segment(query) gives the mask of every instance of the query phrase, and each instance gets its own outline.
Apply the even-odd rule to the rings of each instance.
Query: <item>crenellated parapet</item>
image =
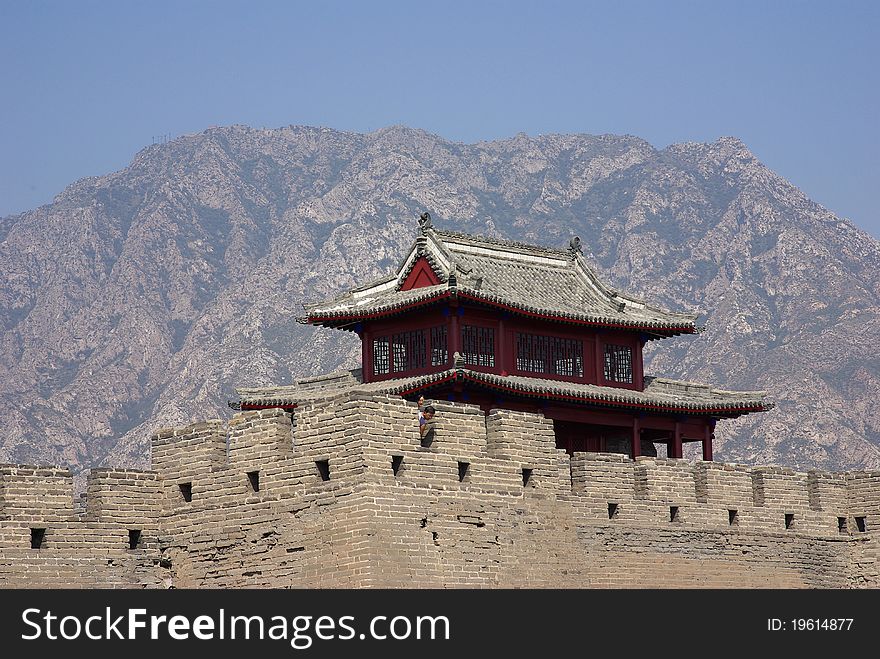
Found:
[[[875,530],[880,522],[880,471],[872,471],[868,472],[851,472],[846,474],[846,498],[847,508],[852,516],[850,523],[856,523],[855,531],[860,532],[864,530]]]
[[[157,432],[152,439],[152,471],[95,468],[89,475],[82,505],[74,505],[73,477],[65,468],[0,465],[0,585],[167,586],[191,587],[364,586],[766,586],[846,587],[880,585],[873,529],[880,523],[880,472],[831,473],[647,457],[602,453],[567,453],[556,447],[553,422],[538,414],[497,409],[487,415],[475,404],[432,402],[437,411],[424,438],[418,430],[416,405],[395,396],[353,391],[305,402],[292,412],[278,408],[239,412],[227,422],[213,420]]]
[[[709,530],[750,531],[766,533],[784,532],[826,537],[837,537],[856,529],[854,518],[862,515],[852,509],[849,491],[852,475],[817,472],[802,472],[780,467],[754,467],[713,462],[676,460],[640,457],[634,461],[623,455],[576,453],[572,460],[572,483],[574,496],[593,504],[597,515],[611,510],[608,519],[638,523],[674,523],[683,527]]]
[[[0,585],[58,587],[73,586],[135,587],[139,586],[160,587],[164,578],[159,551],[159,522],[162,509],[159,493],[159,478],[154,472],[119,469],[93,469],[87,480],[84,507],[75,505],[73,477],[69,470],[50,467],[0,465]]]
[[[74,512],[72,475],[68,469],[55,467],[24,465],[0,465],[0,520],[11,522],[27,517],[33,520],[48,523],[71,518]]]

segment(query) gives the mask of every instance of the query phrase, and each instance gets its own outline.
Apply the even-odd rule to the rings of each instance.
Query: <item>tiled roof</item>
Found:
[[[337,320],[346,320],[368,318],[397,313],[413,306],[432,302],[439,299],[450,297],[451,293],[446,283],[437,285],[401,291],[392,289],[379,295],[359,298],[354,298],[349,294],[321,305],[321,311],[309,312],[308,319],[325,318]]]
[[[422,390],[428,390],[453,380],[458,380],[475,387],[492,390],[514,397],[532,397],[593,406],[652,411],[660,413],[686,413],[720,416],[736,416],[746,413],[771,409],[773,405],[765,400],[765,391],[740,392],[719,390],[703,384],[652,377],[645,377],[646,386],[644,391],[519,376],[504,376],[460,368],[430,374],[363,383],[360,378],[360,371],[338,373],[298,382],[294,385],[279,387],[237,389],[242,407],[249,408],[276,407],[294,407],[299,404],[349,391],[376,394],[406,395]]]
[[[637,329],[665,335],[694,332],[697,314],[672,312],[651,306],[630,296],[612,290],[598,280],[587,264],[576,243],[567,249],[548,248],[424,227],[396,273],[355,289],[333,300],[307,306],[305,322],[337,326],[363,319],[396,313],[421,304],[429,304],[445,297],[455,297],[506,309],[515,313],[556,319],[565,322]],[[404,291],[400,289],[412,267],[422,256],[428,261],[441,283],[433,286]]]

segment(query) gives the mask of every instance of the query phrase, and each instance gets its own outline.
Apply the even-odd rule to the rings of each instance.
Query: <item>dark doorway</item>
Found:
[[[623,427],[554,420],[554,430],[556,438],[556,446],[571,454],[575,452],[608,452],[629,454],[631,449],[632,433],[631,429]]]

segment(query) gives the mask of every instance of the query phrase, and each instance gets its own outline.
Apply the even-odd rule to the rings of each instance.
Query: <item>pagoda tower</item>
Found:
[[[716,421],[772,408],[761,391],[738,392],[718,390],[709,385],[648,376],[643,373],[643,348],[648,341],[697,332],[697,315],[664,310],[607,287],[594,274],[583,257],[579,238],[573,238],[566,249],[547,248],[435,229],[427,212],[419,219],[419,234],[396,272],[323,303],[307,305],[301,322],[355,332],[362,341],[362,370],[302,380],[293,386],[238,390],[241,410],[280,407],[294,409],[299,402],[338,388],[356,388],[405,397],[469,402],[488,412],[492,407],[537,412],[553,420],[558,447],[569,451],[608,451],[628,453],[633,457],[656,454],[655,443],[665,444],[668,457],[681,458],[685,442],[701,442],[703,460],[712,460],[712,443]]]

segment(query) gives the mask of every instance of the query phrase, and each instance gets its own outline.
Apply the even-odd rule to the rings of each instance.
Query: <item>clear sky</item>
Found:
[[[245,124],[261,128],[300,124],[363,132],[395,124],[421,128],[455,141],[472,142],[528,133],[609,133],[637,135],[660,147],[679,141],[713,141],[723,135],[739,136],[760,159],[819,202],[879,237],[880,229],[880,3],[872,0],[672,2],[453,1],[222,1],[132,2],[0,0],[0,217],[45,203],[75,179],[117,171],[157,136],[198,132],[212,125]]]

